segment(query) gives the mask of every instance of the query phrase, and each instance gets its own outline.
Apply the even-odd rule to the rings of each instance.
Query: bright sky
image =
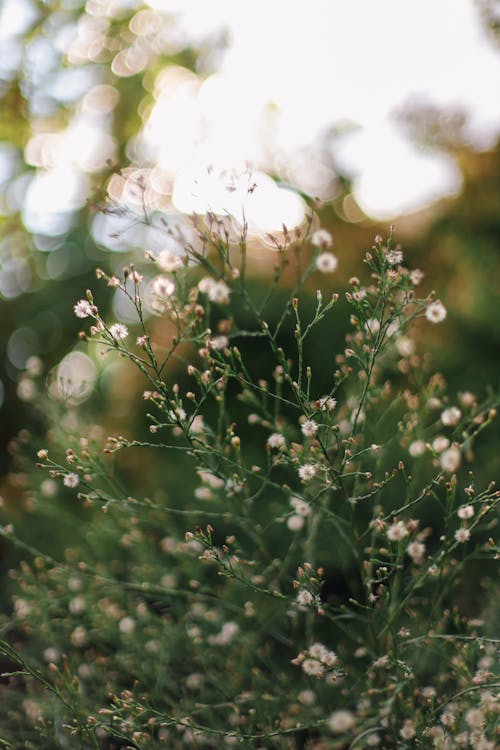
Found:
[[[395,113],[417,101],[430,105],[462,109],[468,114],[467,137],[476,148],[486,148],[494,144],[500,130],[500,57],[486,36],[474,0],[268,0],[255,0],[251,3],[228,0],[148,0],[130,25],[137,42],[116,56],[111,69],[123,77],[147,69],[148,60],[142,42],[172,12],[179,16],[170,42],[199,39],[216,73],[200,77],[181,68],[167,69],[155,79],[155,104],[144,118],[144,127],[128,147],[132,165],[153,167],[150,176],[152,203],[185,212],[218,209],[229,195],[214,183],[223,169],[225,180],[250,162],[261,186],[261,197],[244,210],[255,210],[255,223],[267,232],[281,226],[283,214],[292,223],[300,220],[301,211],[294,196],[285,190],[278,191],[262,173],[271,172],[311,194],[327,199],[335,196],[335,167],[348,172],[354,179],[354,198],[368,215],[384,220],[425,206],[460,189],[461,175],[450,157],[412,143],[395,119]],[[60,132],[35,131],[25,150],[26,161],[39,169],[35,180],[12,191],[11,204],[20,201],[26,226],[34,232],[57,235],[71,224],[71,212],[84,204],[90,185],[87,175],[99,170],[116,152],[109,125],[117,97],[115,88],[92,78],[86,56],[117,8],[141,8],[139,0],[88,0],[93,10],[78,28],[30,48],[34,76],[40,71],[39,91],[42,111],[44,86],[63,100],[75,102],[75,113],[67,128]],[[29,20],[30,0],[4,0],[0,14],[0,41],[8,46]],[[50,75],[50,44],[66,51],[73,65],[53,80]],[[222,53],[215,35],[222,26],[228,31],[228,45]],[[215,177],[207,177],[207,166],[213,165]],[[5,150],[2,170],[9,155]]]

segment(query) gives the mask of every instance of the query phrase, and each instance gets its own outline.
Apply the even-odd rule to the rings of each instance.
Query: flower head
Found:
[[[115,341],[124,340],[128,335],[128,331],[127,327],[123,324],[119,323],[115,323],[110,326],[109,331],[110,335]]]
[[[66,487],[73,488],[75,488],[79,483],[79,478],[78,474],[74,473],[68,473],[68,474],[64,476],[63,483]]]
[[[315,476],[316,472],[316,467],[312,464],[307,463],[299,468],[298,472],[299,476],[303,481],[307,481],[311,479]]]
[[[320,272],[325,273],[330,273],[335,271],[338,265],[338,261],[337,257],[333,254],[329,252],[323,252],[318,255],[316,259],[316,267]]]
[[[311,241],[314,246],[322,248],[328,248],[332,246],[333,242],[332,236],[327,230],[323,229],[318,229],[312,234]]]
[[[428,305],[425,312],[425,316],[429,321],[433,323],[437,323],[441,322],[446,318],[447,314],[445,306],[438,300]]]
[[[80,299],[74,306],[74,312],[77,317],[82,319],[93,315],[93,308],[91,304],[86,299]]]

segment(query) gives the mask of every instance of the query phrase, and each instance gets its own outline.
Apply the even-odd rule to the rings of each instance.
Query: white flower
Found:
[[[338,261],[337,257],[333,254],[329,252],[323,252],[318,255],[316,259],[316,267],[320,272],[325,273],[329,273],[333,272],[337,269],[338,265]]]
[[[449,439],[444,436],[437,436],[432,443],[432,447],[437,453],[441,453],[449,447],[450,443]]]
[[[318,429],[318,424],[313,420],[305,420],[301,426],[301,430],[304,436],[309,437],[314,437]]]
[[[307,590],[303,589],[298,592],[296,599],[297,603],[301,606],[307,606],[313,603],[315,597]]]
[[[411,271],[410,272],[409,277],[411,282],[416,286],[421,283],[425,275],[424,272],[419,269],[415,269]]]
[[[279,433],[272,433],[267,440],[267,445],[272,449],[279,449],[285,445],[286,443],[285,437]]]
[[[69,473],[64,477],[63,482],[63,484],[67,487],[71,488],[75,488],[79,483],[79,476],[75,473]]]
[[[412,559],[414,563],[418,563],[422,562],[425,551],[425,544],[415,541],[409,544],[406,550],[408,555]]]
[[[323,676],[324,672],[324,667],[320,662],[315,659],[305,659],[301,665],[303,670],[307,675],[312,676],[319,678]]]
[[[462,414],[459,408],[453,406],[446,409],[441,413],[441,422],[446,426],[456,426],[461,418]]]
[[[229,301],[230,288],[223,280],[217,281],[211,277],[203,277],[198,284],[199,290],[207,295],[210,301],[220,304],[227,304]]]
[[[299,531],[303,528],[304,524],[304,518],[300,515],[294,515],[296,514],[290,516],[287,520],[287,527],[292,531]]]
[[[426,449],[425,441],[421,440],[416,440],[411,443],[408,449],[409,454],[413,457],[418,457],[424,454]]]
[[[404,357],[410,356],[414,353],[415,347],[414,343],[409,337],[405,336],[400,336],[396,341],[396,347],[400,355]]]
[[[315,466],[311,464],[307,463],[300,467],[298,471],[299,476],[302,480],[307,481],[311,479],[315,476],[317,470]]]
[[[162,250],[159,254],[156,260],[157,264],[161,270],[165,272],[170,273],[182,267],[183,261],[181,257],[168,250]]]
[[[328,719],[327,723],[330,730],[334,733],[342,733],[347,731],[355,725],[356,721],[355,716],[348,710],[342,709],[332,713]]]
[[[398,250],[394,250],[387,253],[386,259],[389,265],[392,266],[401,264],[403,260],[403,252]]]
[[[408,533],[404,523],[402,521],[398,521],[393,523],[386,531],[387,536],[390,541],[398,541],[404,538]]]
[[[109,331],[110,335],[115,341],[124,340],[128,335],[128,331],[127,327],[123,324],[119,323],[115,323],[110,326]]]
[[[474,507],[471,505],[465,505],[458,509],[457,514],[460,519],[464,520],[472,518],[474,514]]]
[[[225,349],[229,344],[229,339],[223,335],[219,335],[209,340],[209,347],[214,350],[219,351]]]
[[[460,543],[464,543],[468,541],[470,538],[470,530],[464,527],[462,527],[458,529],[457,530],[454,535],[455,540]]]
[[[167,277],[163,276],[158,276],[153,280],[152,285],[152,293],[157,297],[164,299],[171,297],[175,291],[175,285],[173,281]]]
[[[312,511],[310,504],[304,500],[297,497],[293,497],[289,499],[291,505],[294,509],[296,513],[300,516],[306,517],[310,515]]]
[[[311,237],[311,242],[314,246],[324,248],[328,248],[332,246],[333,242],[332,236],[327,230],[323,229],[317,229]]]
[[[318,401],[319,407],[321,411],[333,411],[337,405],[337,401],[335,398],[328,396],[322,396]]]
[[[82,319],[93,315],[93,309],[91,304],[87,300],[81,299],[74,306],[74,312],[77,317]]]
[[[447,450],[442,453],[440,457],[440,463],[443,470],[451,473],[455,471],[459,468],[461,461],[461,456],[460,449],[456,446],[452,446]]]
[[[447,314],[445,306],[438,300],[428,305],[425,313],[425,317],[432,323],[437,323],[441,322],[446,318]]]
[[[485,718],[483,712],[479,709],[470,708],[465,715],[465,720],[468,725],[473,728],[479,728],[483,726]]]

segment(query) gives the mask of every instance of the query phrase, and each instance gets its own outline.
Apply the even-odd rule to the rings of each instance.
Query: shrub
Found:
[[[1,532],[31,560],[12,572],[14,613],[1,648],[8,665],[0,695],[7,708],[3,737],[5,747],[124,747],[141,748],[223,747],[274,748],[457,747],[492,748],[499,705],[495,695],[493,613],[494,512],[500,494],[491,483],[472,473],[472,443],[496,415],[493,402],[481,405],[471,391],[450,397],[443,376],[430,372],[428,358],[417,349],[422,326],[443,322],[447,310],[433,294],[421,299],[415,293],[423,273],[405,268],[402,248],[378,236],[364,259],[368,279],[351,278],[345,296],[328,288],[338,265],[326,230],[284,231],[269,239],[276,254],[272,280],[264,294],[247,277],[248,227],[210,214],[196,221],[197,240],[177,256],[168,251],[147,258],[143,267],[128,266],[120,279],[98,270],[98,279],[126,297],[137,314],[134,327],[102,318],[91,291],[74,305],[75,316],[89,324],[80,339],[128,360],[142,375],[149,435],[112,435],[103,441],[89,410],[70,395],[65,411],[51,422],[46,445],[38,448],[38,468],[48,474],[32,490],[39,516],[63,524],[71,502],[67,541],[59,552],[48,540],[35,549],[5,525]],[[308,357],[317,348],[329,363],[328,372],[315,372]],[[344,350],[335,355],[330,342],[348,319]],[[126,477],[129,460],[135,462],[133,476]],[[53,498],[56,485],[63,494],[62,502]],[[285,305],[280,295],[293,284]]]

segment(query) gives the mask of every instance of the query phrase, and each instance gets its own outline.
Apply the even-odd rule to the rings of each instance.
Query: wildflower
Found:
[[[461,528],[457,529],[454,535],[455,540],[460,543],[464,543],[468,541],[470,538],[470,530],[464,527],[459,527]]]
[[[409,557],[417,564],[422,562],[425,551],[425,544],[415,541],[409,544],[406,550]]]
[[[132,617],[126,616],[120,620],[119,624],[119,628],[122,633],[126,635],[133,633],[136,627],[136,622]]]
[[[473,393],[469,391],[464,391],[466,392],[459,393],[459,399],[464,407],[471,407],[475,404],[476,398]]]
[[[312,511],[310,504],[301,498],[295,497],[290,498],[290,503],[294,509],[296,513],[300,516],[306,517],[310,515]]]
[[[279,449],[284,446],[285,446],[286,442],[285,437],[279,433],[272,433],[267,440],[267,445],[272,449]]]
[[[311,237],[311,242],[314,246],[324,248],[328,248],[332,246],[333,242],[332,236],[327,230],[323,229],[317,229]]]
[[[424,272],[419,269],[415,269],[411,271],[410,270],[409,276],[411,283],[415,286],[419,285],[423,279],[425,275]]]
[[[81,299],[74,306],[74,312],[77,317],[82,319],[89,317],[93,315],[93,308],[91,304],[87,300]]]
[[[318,424],[313,420],[307,420],[302,423],[301,428],[303,435],[307,437],[314,437],[318,429]]]
[[[174,282],[170,279],[166,277],[162,276],[158,276],[153,280],[152,285],[152,293],[156,296],[160,298],[165,299],[170,297],[174,294],[175,290],[175,286]]]
[[[297,696],[299,701],[304,705],[313,705],[316,701],[316,697],[315,693],[311,690],[303,690]]]
[[[445,451],[441,454],[440,459],[441,466],[443,470],[451,473],[455,471],[459,468],[461,461],[461,456],[460,449],[454,445]]]
[[[400,731],[400,735],[403,739],[408,740],[412,739],[415,736],[416,732],[413,722],[410,720],[406,720],[403,726]]]
[[[438,300],[430,304],[429,304],[425,312],[425,316],[429,321],[433,323],[437,323],[441,322],[446,318],[447,314],[445,306]]]
[[[418,457],[424,454],[426,449],[426,443],[422,440],[416,440],[411,443],[408,449],[409,454],[413,457]]]
[[[219,634],[210,639],[211,642],[217,645],[228,645],[234,638],[239,631],[239,627],[237,623],[232,621],[224,623],[224,624]]]
[[[183,261],[181,257],[172,252],[168,250],[162,250],[156,258],[156,262],[162,271],[169,273],[171,273],[177,270],[182,267]]]
[[[332,713],[328,719],[327,724],[330,730],[334,733],[342,733],[347,731],[355,725],[356,721],[355,716],[348,710],[342,709]]]
[[[110,335],[115,341],[124,340],[128,335],[128,329],[124,324],[116,323],[110,326],[109,331]]]
[[[461,411],[457,407],[453,406],[446,409],[441,413],[441,422],[446,426],[456,426],[460,420],[462,415]]]
[[[414,343],[409,337],[405,336],[400,336],[396,341],[396,347],[400,355],[404,357],[410,356],[414,353],[415,347]]]
[[[222,350],[229,345],[229,340],[225,335],[221,335],[215,337],[209,341],[209,345],[211,349],[218,351]]]
[[[478,729],[482,727],[484,722],[484,713],[479,709],[470,708],[465,715],[465,720],[468,725],[472,728]]]
[[[316,267],[320,272],[325,273],[330,273],[335,271],[338,265],[338,261],[337,257],[333,254],[329,252],[323,252],[318,255],[316,259]]]
[[[304,607],[312,604],[314,600],[314,596],[307,589],[301,589],[297,595],[296,600],[300,607]]]
[[[71,488],[75,488],[79,483],[79,478],[78,474],[74,473],[69,473],[64,477],[63,482],[63,484],[67,487]]]
[[[444,436],[437,436],[432,443],[432,447],[435,452],[441,453],[449,447],[450,441]]]
[[[473,517],[474,513],[474,507],[471,505],[467,505],[460,507],[457,512],[458,517],[463,520],[469,519]]]
[[[48,455],[48,450],[46,449],[40,449],[37,453],[37,457],[43,460],[47,459]]]
[[[387,536],[390,541],[399,541],[403,539],[408,533],[407,529],[402,521],[398,521],[393,523],[387,530]]]
[[[403,260],[403,252],[398,250],[394,250],[387,253],[386,258],[387,261],[390,266],[393,266],[401,264]]]
[[[318,400],[318,404],[321,411],[333,411],[337,405],[337,401],[335,398],[328,396],[323,396]]]
[[[310,658],[304,660],[301,665],[303,670],[307,675],[312,676],[319,678],[323,676],[324,672],[324,667],[319,661],[315,659]]]
[[[292,531],[299,531],[303,528],[304,524],[304,518],[300,515],[296,515],[294,514],[288,518],[287,523],[287,527]]]
[[[211,277],[203,277],[198,284],[199,290],[207,295],[210,301],[220,304],[227,304],[229,300],[230,289],[224,281],[216,281]]]
[[[303,481],[307,481],[311,479],[315,476],[317,470],[315,466],[311,464],[307,463],[300,467],[298,471],[299,476]]]
[[[143,347],[144,349],[147,345],[148,341],[148,336],[144,335],[145,336],[141,336],[137,337],[136,342],[137,346]]]

